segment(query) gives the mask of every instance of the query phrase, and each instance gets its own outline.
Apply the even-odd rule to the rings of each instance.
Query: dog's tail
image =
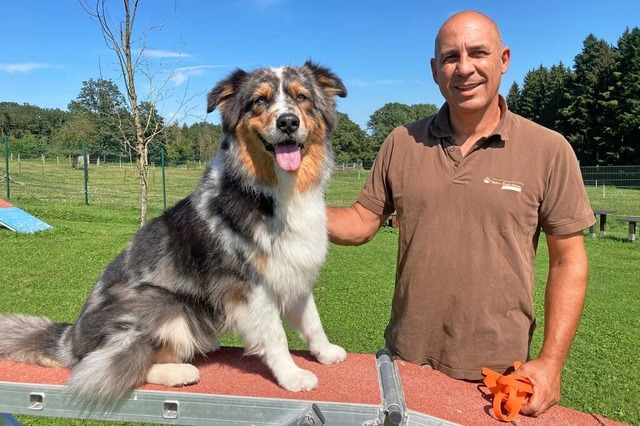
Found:
[[[74,360],[69,351],[66,351],[60,343],[66,336],[72,325],[64,323],[55,323],[46,318],[42,317],[19,315],[0,315],[0,357],[14,361],[39,365],[47,367],[73,367]]]
[[[75,324],[55,323],[46,318],[21,315],[0,315],[0,358],[49,367],[62,367],[73,368],[68,381],[69,390],[81,401],[90,404],[112,403],[123,397],[131,391],[145,382],[147,372],[153,363],[154,352],[152,346],[140,331],[134,328],[122,330],[112,334],[82,357],[74,356],[73,339]],[[81,347],[75,348],[82,351]]]

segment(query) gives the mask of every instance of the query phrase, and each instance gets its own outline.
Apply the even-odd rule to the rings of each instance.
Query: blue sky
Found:
[[[501,92],[505,95],[513,81],[520,83],[527,72],[541,65],[550,66],[561,61],[570,66],[582,47],[583,41],[590,32],[614,45],[625,29],[640,26],[640,1],[636,0],[576,0],[410,1],[386,1],[219,0],[199,1],[141,0],[136,26],[138,32],[166,22],[160,29],[149,32],[146,47],[151,70],[173,69],[173,77],[157,74],[155,84],[166,82],[170,97],[158,107],[164,117],[180,117],[176,112],[192,111],[187,123],[204,120],[219,123],[218,112],[206,115],[206,94],[218,81],[237,67],[249,70],[261,66],[298,65],[310,58],[333,69],[343,80],[349,92],[348,98],[338,100],[338,108],[364,129],[371,113],[389,102],[442,104],[442,98],[430,75],[429,60],[433,55],[433,40],[440,25],[452,14],[460,10],[474,9],[490,15],[500,26],[504,42],[512,49],[511,67],[503,79]],[[1,0],[0,101],[10,101],[66,110],[68,103],[79,95],[83,81],[100,78],[112,79],[120,83],[114,53],[107,48],[97,24],[90,19],[77,0]],[[114,20],[121,15],[121,1],[111,0],[110,5]],[[190,99],[181,111],[177,108],[179,98]],[[146,80],[139,79],[139,91],[145,94]]]

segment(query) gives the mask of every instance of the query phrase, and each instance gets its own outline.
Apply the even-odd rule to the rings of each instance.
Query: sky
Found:
[[[309,58],[330,68],[344,81],[349,96],[338,100],[336,107],[364,129],[371,114],[389,102],[409,104],[430,103],[440,107],[443,99],[431,76],[429,61],[433,54],[435,36],[442,23],[455,12],[471,9],[483,12],[495,20],[501,30],[504,43],[512,49],[511,66],[502,79],[501,92],[505,96],[514,81],[520,85],[527,72],[542,65],[549,67],[560,62],[571,67],[575,56],[581,52],[584,40],[590,33],[614,45],[626,28],[640,27],[640,0],[542,0],[530,1],[508,0],[445,1],[253,0],[141,0],[134,28],[134,48],[138,53],[144,33],[144,50],[154,87],[164,89],[164,98],[157,107],[166,119],[188,124],[201,121],[219,123],[219,113],[206,114],[206,94],[220,80],[237,68],[248,70],[263,66],[300,65]],[[125,94],[115,55],[106,45],[98,24],[91,19],[78,0],[0,0],[0,100],[66,110],[69,102],[77,98],[86,80],[102,78],[114,80]],[[107,7],[115,29],[123,14],[122,1],[108,0]],[[149,93],[148,79],[141,76],[136,83],[143,98]],[[84,0],[94,6],[96,0]]]

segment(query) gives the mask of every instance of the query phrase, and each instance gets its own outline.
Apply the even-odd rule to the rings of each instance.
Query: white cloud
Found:
[[[405,83],[404,80],[396,79],[391,79],[369,80],[356,79],[348,81],[348,85],[360,87],[384,86],[395,85],[401,85]]]
[[[0,71],[12,74],[17,73],[28,73],[34,70],[54,67],[53,65],[44,63],[38,63],[31,62],[27,63],[7,64],[0,64]]]
[[[188,58],[193,56],[187,53],[171,51],[152,49],[145,49],[143,53],[146,56],[152,58]]]
[[[287,2],[289,0],[238,0],[236,3],[242,7],[251,7],[260,10],[264,10],[270,7],[275,7]]]
[[[179,67],[173,70],[171,74],[170,79],[175,85],[179,85],[183,83],[188,80],[191,76],[202,75],[207,69],[218,68],[231,67],[231,65],[202,65],[200,66]]]

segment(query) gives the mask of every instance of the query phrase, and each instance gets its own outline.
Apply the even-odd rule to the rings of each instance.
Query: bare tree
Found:
[[[178,100],[178,107],[167,122],[159,116],[156,107],[174,94],[167,86],[174,74],[173,69],[168,72],[160,68],[152,70],[145,56],[148,35],[152,31],[164,27],[168,21],[150,27],[143,31],[138,39],[133,41],[139,44],[138,48],[132,50],[132,39],[134,35],[134,26],[138,12],[139,0],[122,0],[125,16],[117,23],[112,20],[107,8],[107,0],[95,0],[95,6],[91,7],[86,0],[80,0],[82,7],[99,26],[107,46],[116,54],[118,66],[122,76],[132,123],[128,123],[134,130],[135,137],[132,141],[126,125],[121,119],[119,125],[125,144],[135,150],[137,157],[136,164],[141,188],[140,199],[141,204],[140,221],[141,227],[146,222],[148,199],[148,159],[149,145],[166,127],[166,123],[174,122],[180,113],[188,116],[187,104],[191,99],[186,96],[187,88],[184,95]],[[143,78],[148,85],[147,96],[141,102],[136,83]]]

